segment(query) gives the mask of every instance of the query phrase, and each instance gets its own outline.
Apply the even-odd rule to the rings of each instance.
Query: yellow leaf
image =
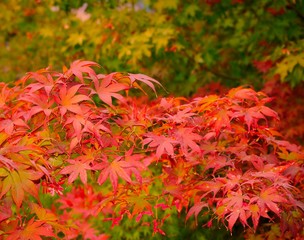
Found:
[[[173,10],[177,9],[179,1],[180,0],[170,0],[168,1],[157,1],[156,5],[155,3],[155,8],[161,11],[161,10],[168,9],[173,9]]]
[[[52,221],[56,221],[58,220],[55,214],[52,213],[41,207],[37,204],[33,203],[32,206],[32,207],[38,218],[40,220],[48,222]]]
[[[275,73],[280,75],[281,76],[281,80],[283,80],[287,77],[288,73],[292,72],[295,66],[298,64],[303,67],[304,67],[304,53],[300,53],[302,54],[295,55],[291,55],[287,56],[284,60],[277,64],[277,69]]]
[[[86,36],[84,34],[78,33],[72,33],[67,40],[67,43],[72,46],[76,46],[77,44],[82,45],[84,41],[85,39],[86,41]]]
[[[54,35],[54,29],[52,29],[48,27],[44,27],[39,29],[39,34],[43,37],[47,38],[48,37],[53,37]]]
[[[121,59],[125,57],[127,57],[131,55],[132,53],[130,49],[130,46],[122,46],[120,49],[119,53],[118,54],[118,58]]]

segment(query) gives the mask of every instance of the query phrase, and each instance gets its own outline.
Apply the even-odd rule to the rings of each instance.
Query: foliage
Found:
[[[28,73],[11,87],[4,83],[0,84],[0,200],[0,235],[5,239],[39,239],[46,237],[73,239],[108,239],[113,232],[122,238],[131,239],[164,235],[173,238],[180,234],[168,227],[179,217],[184,217],[191,226],[199,223],[205,227],[223,226],[233,234],[238,234],[237,229],[245,227],[248,240],[255,231],[256,237],[289,239],[304,238],[302,217],[304,213],[303,194],[304,156],[299,147],[284,140],[273,127],[278,119],[277,113],[265,105],[271,100],[264,93],[241,87],[232,89],[224,96],[211,95],[192,99],[169,97],[150,101],[146,98],[128,97],[129,91],[138,88],[147,93],[144,84],[153,90],[161,85],[154,79],[142,74],[120,73],[96,74],[92,67],[99,65],[93,62],[77,60],[61,73],[46,69]],[[129,236],[131,228],[133,235]]]
[[[116,71],[131,72],[141,72],[161,80],[168,90],[181,96],[185,96],[195,92],[198,87],[210,82],[219,81],[231,87],[247,84],[261,88],[263,84],[262,78],[266,81],[275,74],[279,75],[282,81],[289,82],[293,87],[303,80],[303,30],[304,7],[302,0],[261,0],[257,1],[241,0],[204,0],[188,1],[174,0],[168,1],[152,0],[135,1],[131,0],[115,1],[110,0],[104,1],[89,0],[85,1],[40,1],[11,0],[1,2],[1,29],[0,45],[2,81],[13,81],[19,78],[24,72],[50,65],[59,70],[61,61],[70,62],[80,58],[92,59],[103,64],[105,73]]]

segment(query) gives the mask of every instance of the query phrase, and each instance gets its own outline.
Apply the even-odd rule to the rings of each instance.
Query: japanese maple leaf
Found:
[[[194,103],[196,103],[197,107],[195,109],[196,111],[201,112],[208,111],[213,107],[215,102],[219,100],[219,97],[216,95],[210,95],[202,98],[200,97],[194,99]]]
[[[34,218],[31,218],[24,228],[18,229],[10,233],[10,235],[5,239],[10,240],[14,240],[18,239],[25,240],[41,240],[42,236],[49,237],[55,237],[55,235],[51,227],[43,221],[38,220],[34,220]]]
[[[111,135],[111,133],[110,129],[106,126],[104,124],[104,120],[100,120],[97,122],[86,121],[84,127],[82,131],[84,132],[91,133],[96,139],[101,146],[104,146],[104,143],[102,137],[105,135],[103,134],[107,134]]]
[[[144,83],[150,87],[154,92],[157,95],[154,84],[156,84],[162,87],[163,87],[161,83],[158,81],[150,77],[143,74],[133,74],[129,73],[128,75],[130,79],[132,85],[137,81],[143,82]]]
[[[234,167],[233,162],[228,160],[227,157],[223,156],[212,155],[208,155],[207,159],[207,163],[205,167],[205,171],[206,171],[213,168],[213,174],[215,174],[218,170],[228,166],[230,167]]]
[[[222,109],[218,111],[211,120],[213,123],[214,124],[213,127],[216,133],[218,134],[222,128],[226,128],[229,129],[231,128],[229,114],[230,116],[230,111],[226,109]]]
[[[7,85],[3,83],[0,83],[0,91],[1,89],[0,96],[0,108],[1,108],[6,104],[7,100],[9,97],[12,91],[13,90],[9,89]]]
[[[109,238],[109,236],[105,234],[98,234],[98,232],[96,228],[92,227],[92,224],[87,221],[82,221],[76,220],[74,223],[77,230],[79,236],[82,236],[82,239],[99,240],[108,240]]]
[[[250,204],[249,206],[248,204],[248,209],[250,213],[253,224],[255,230],[257,229],[261,213],[260,215],[260,209],[258,205],[256,204]]]
[[[248,127],[248,132],[250,129],[252,124],[257,125],[257,121],[260,119],[265,119],[264,115],[260,113],[258,109],[256,107],[252,107],[252,108],[247,109],[245,112],[244,118],[246,123]]]
[[[187,220],[193,215],[194,215],[196,224],[197,226],[197,219],[198,215],[202,210],[204,208],[208,208],[208,204],[204,202],[197,202],[199,203],[195,203],[189,210],[186,216],[186,220]]]
[[[164,166],[163,169],[168,175],[166,181],[168,181],[168,186],[170,186],[170,184],[179,184],[186,178],[189,173],[189,168],[190,164],[187,164],[184,160],[178,159],[177,158],[175,164],[174,162],[174,167],[170,166]]]
[[[203,181],[199,182],[197,186],[196,187],[197,189],[202,191],[206,193],[203,195],[206,195],[210,193],[213,193],[213,196],[217,196],[216,195],[223,187],[223,183],[220,181],[213,180],[211,181]]]
[[[83,106],[82,110],[82,114],[74,114],[68,115],[68,116],[65,122],[64,126],[68,128],[71,128],[72,133],[73,134],[68,136],[77,136],[80,141],[81,137],[82,130],[86,124],[90,124],[87,122],[91,122],[92,121],[91,117],[92,113],[93,112],[86,108],[88,106]],[[68,126],[69,125],[71,126]]]
[[[175,135],[176,140],[178,141],[181,146],[181,150],[182,149],[184,153],[188,153],[188,149],[191,149],[191,151],[198,152],[202,151],[201,150],[197,142],[201,140],[202,140],[202,136],[196,133],[194,133],[192,128],[184,128],[180,127],[182,128],[177,128],[177,129],[174,135]]]
[[[83,128],[88,120],[84,115],[85,114],[79,115],[81,114],[78,114],[68,117],[66,121],[65,122],[65,126],[69,124],[72,124],[73,128],[73,135],[71,137],[77,136],[77,141],[80,141],[82,137],[82,132]]]
[[[262,114],[266,116],[276,118],[274,119],[279,119],[278,114],[278,113],[268,107],[264,106],[260,106],[259,109]]]
[[[2,173],[2,176],[6,176],[5,177],[2,183],[2,189],[0,195],[0,199],[9,191],[11,192],[12,196],[13,199],[16,204],[16,205],[19,209],[24,199],[24,193],[28,193],[33,196],[37,199],[38,197],[38,190],[36,186],[32,181],[40,179],[43,175],[43,173],[34,171],[33,170],[29,170],[22,166],[23,167],[19,167],[18,171],[15,170],[11,171],[7,171],[6,173]]]
[[[54,104],[54,100],[49,98],[47,95],[43,94],[38,94],[30,93],[20,97],[19,99],[25,101],[26,101],[31,103],[35,105],[30,107],[32,108],[30,109],[28,118],[30,118],[34,115],[40,112],[43,112],[46,116],[50,116],[52,112],[52,105]]]
[[[175,115],[166,114],[166,117],[172,121],[176,123],[181,123],[185,122],[196,114],[191,112],[192,109],[190,108],[186,108],[183,110],[178,111]]]
[[[66,128],[69,128],[68,137],[71,138],[70,145],[70,152],[82,139],[83,133],[89,133],[93,135],[100,144],[102,147],[103,145],[102,137],[101,133],[105,132],[106,133],[111,134],[111,132],[108,127],[104,125],[105,119],[99,116],[95,118],[96,117],[92,116],[90,111],[86,112],[84,111],[83,115],[77,114],[69,116],[65,122],[65,126],[71,124],[71,126]]]
[[[83,113],[79,103],[83,101],[91,101],[91,100],[88,96],[81,94],[76,94],[79,89],[82,85],[78,84],[73,86],[68,89],[66,85],[62,85],[59,91],[59,96],[56,96],[55,101],[60,105],[59,107],[61,115],[61,116],[65,115],[68,110],[74,113],[81,114]]]
[[[135,194],[130,195],[126,196],[126,199],[129,204],[133,207],[132,212],[132,216],[137,216],[135,220],[139,221],[143,214],[147,214],[149,213],[153,214],[151,204],[148,202],[146,194],[140,195],[135,193]]]
[[[96,62],[88,61],[77,60],[70,64],[70,69],[68,69],[65,73],[65,74],[68,78],[73,74],[82,82],[80,83],[84,83],[83,74],[84,73],[88,74],[91,79],[93,79],[94,83],[96,81],[98,81],[97,76],[95,72],[91,67],[92,66],[98,66],[99,68],[99,64],[95,63]]]
[[[239,187],[242,180],[242,172],[240,171],[234,170],[236,171],[228,171],[227,174],[227,178],[220,178],[222,177],[215,178],[219,181],[222,181],[224,183],[224,187],[223,191],[225,194],[235,188],[237,188]]]
[[[120,156],[119,156],[111,162],[105,156],[101,163],[95,165],[94,168],[96,170],[101,170],[99,177],[97,181],[101,186],[109,177],[114,190],[115,193],[117,191],[118,183],[118,177],[122,178],[123,179],[128,183],[132,183],[131,175],[129,170],[135,167],[132,163],[122,160],[124,159]]]
[[[248,131],[250,131],[252,125],[255,126],[256,126],[259,119],[266,119],[265,117],[260,111],[259,107],[252,107],[247,109],[243,109],[242,107],[237,106],[233,109],[237,111],[232,114],[231,113],[231,118],[238,118],[242,117],[244,120],[248,128]]]
[[[13,113],[12,116],[6,118],[2,120],[0,120],[0,131],[3,131],[10,135],[13,134],[13,133],[16,128],[16,127],[20,127],[24,129],[25,130],[29,129],[29,127],[25,122],[24,117],[22,112],[15,112],[17,113]]]
[[[147,94],[140,85],[136,82],[133,82],[132,84],[131,80],[128,75],[122,73],[116,72],[117,73],[112,73],[114,74],[113,77],[118,83],[122,83],[125,84],[131,88],[140,89],[138,90],[142,91],[146,96]],[[127,91],[126,91],[127,93],[129,92]]]
[[[249,197],[243,194],[241,190],[237,191],[232,191],[228,193],[227,198],[224,199],[221,204],[223,204],[227,210],[224,214],[229,213],[225,218],[227,219],[228,223],[228,227],[232,232],[232,229],[238,218],[239,218],[241,222],[243,225],[247,225],[247,216],[246,211],[248,210],[246,206],[247,205],[246,203],[249,199]]]
[[[12,202],[9,198],[1,199],[2,203],[0,206],[0,222],[9,218],[12,216],[12,209],[11,211]]]
[[[133,167],[129,169],[125,169],[130,172],[128,173],[130,174],[134,173],[135,176],[138,181],[141,181],[142,177],[140,173],[140,171],[141,171],[145,170],[150,163],[150,161],[147,161],[147,159],[144,155],[140,154],[136,154],[132,151],[134,151],[134,147],[133,147],[126,151],[124,156],[124,160],[132,165],[133,165]],[[144,157],[146,161],[143,164],[141,161]]]
[[[1,154],[0,155],[0,163],[1,163],[7,167],[8,168],[15,168],[16,170],[17,166],[16,163],[10,159],[6,157]],[[5,171],[6,170],[2,169],[0,171],[0,177],[2,173],[3,174],[5,174],[2,176],[7,176]],[[2,147],[1,151],[3,149]]]
[[[112,103],[112,97],[124,102],[124,97],[120,94],[118,92],[130,88],[126,85],[121,83],[117,83],[112,80],[114,73],[110,73],[112,74],[107,75],[103,78],[102,79],[95,82],[95,90],[97,91],[92,93],[97,93],[100,99],[107,104],[111,106],[113,106]]]
[[[37,72],[32,72],[28,73],[27,78],[32,78],[37,81],[34,83],[29,84],[27,87],[30,91],[30,93],[32,93],[38,90],[43,88],[45,91],[48,97],[49,97],[51,91],[54,87],[56,83],[53,78],[51,74],[50,73],[49,74],[47,69],[43,69]],[[57,81],[57,83],[61,82],[62,81]]]
[[[264,165],[264,159],[261,157],[254,154],[248,155],[244,152],[241,152],[239,156],[240,156],[242,161],[244,162],[246,161],[250,163],[259,171],[263,169]]]
[[[71,165],[69,165],[64,167],[60,172],[60,174],[69,174],[68,183],[70,184],[75,181],[78,176],[80,176],[81,181],[85,184],[87,184],[87,170],[91,170],[92,169],[89,162],[87,162],[83,161],[82,156],[81,156],[74,159],[70,159],[66,161]]]
[[[262,169],[261,169],[257,172],[253,172],[250,174],[254,177],[262,178],[266,178],[266,179],[271,181],[274,182],[278,179],[276,178],[285,178],[279,172],[275,171],[276,167],[275,168],[275,164],[265,164]]]
[[[278,192],[278,189],[274,187],[264,188],[260,193],[260,196],[257,196],[250,199],[250,204],[255,203],[259,206],[261,215],[263,214],[264,212],[267,218],[267,211],[270,210],[276,214],[276,215],[280,216],[280,209],[277,204],[280,203],[284,203],[288,202],[285,196],[280,195],[280,192]]]
[[[162,154],[166,153],[171,156],[174,156],[174,146],[179,143],[178,141],[172,138],[163,136],[164,135],[159,136],[152,133],[147,133],[149,134],[145,134],[145,138],[142,143],[144,145],[149,144],[149,147],[152,148],[156,148],[156,157],[159,158],[160,158]]]
[[[248,88],[238,87],[239,88],[234,88],[229,91],[228,96],[229,97],[233,99],[236,98],[243,100],[247,99],[248,100],[252,100],[256,102],[258,101],[257,94],[253,89]]]
[[[31,203],[31,208],[33,211],[37,216],[40,221],[48,224],[55,228],[55,229],[60,230],[64,232],[68,230],[67,227],[59,223],[59,219],[58,218],[51,210],[47,209],[44,208],[35,203]]]

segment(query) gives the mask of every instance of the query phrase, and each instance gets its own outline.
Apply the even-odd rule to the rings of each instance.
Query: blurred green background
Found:
[[[302,0],[182,0],[123,0],[73,0],[3,0],[0,4],[1,35],[0,40],[0,81],[9,82],[16,80],[27,72],[50,66],[57,70],[77,59],[93,60],[101,64],[103,73],[117,71],[140,72],[160,80],[171,94],[187,96],[196,92],[198,88],[212,82],[218,82],[231,88],[243,84],[251,85],[258,89],[262,88],[265,82],[277,75],[281,81],[285,81],[294,87],[303,81],[304,49],[304,4]]]

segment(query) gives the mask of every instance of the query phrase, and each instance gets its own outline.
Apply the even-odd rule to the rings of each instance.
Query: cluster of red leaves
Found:
[[[74,239],[80,236],[84,239],[107,239],[93,220],[97,218],[103,221],[112,221],[113,225],[119,225],[124,217],[132,219],[145,226],[150,226],[154,233],[165,234],[162,227],[172,210],[187,211],[187,220],[193,215],[197,218],[201,213],[210,216],[209,227],[216,218],[230,230],[238,223],[249,229],[258,230],[261,226],[261,220],[282,223],[281,236],[300,236],[303,225],[299,219],[303,219],[303,154],[297,146],[280,139],[280,134],[270,126],[278,118],[277,113],[265,106],[270,100],[265,94],[244,88],[231,89],[225,97],[211,95],[190,100],[182,98],[161,98],[151,103],[139,98],[124,97],[123,92],[127,92],[132,88],[143,90],[138,83],[143,82],[155,92],[155,85],[160,85],[156,80],[141,74],[130,74],[112,73],[108,75],[96,74],[92,67],[97,63],[86,61],[76,61],[62,73],[53,72],[47,69],[29,73],[11,88],[4,84],[0,85],[0,199],[0,235],[7,239],[39,239],[43,236],[58,237],[63,236],[67,239]],[[42,199],[44,194],[56,195],[52,207],[48,209]]]

